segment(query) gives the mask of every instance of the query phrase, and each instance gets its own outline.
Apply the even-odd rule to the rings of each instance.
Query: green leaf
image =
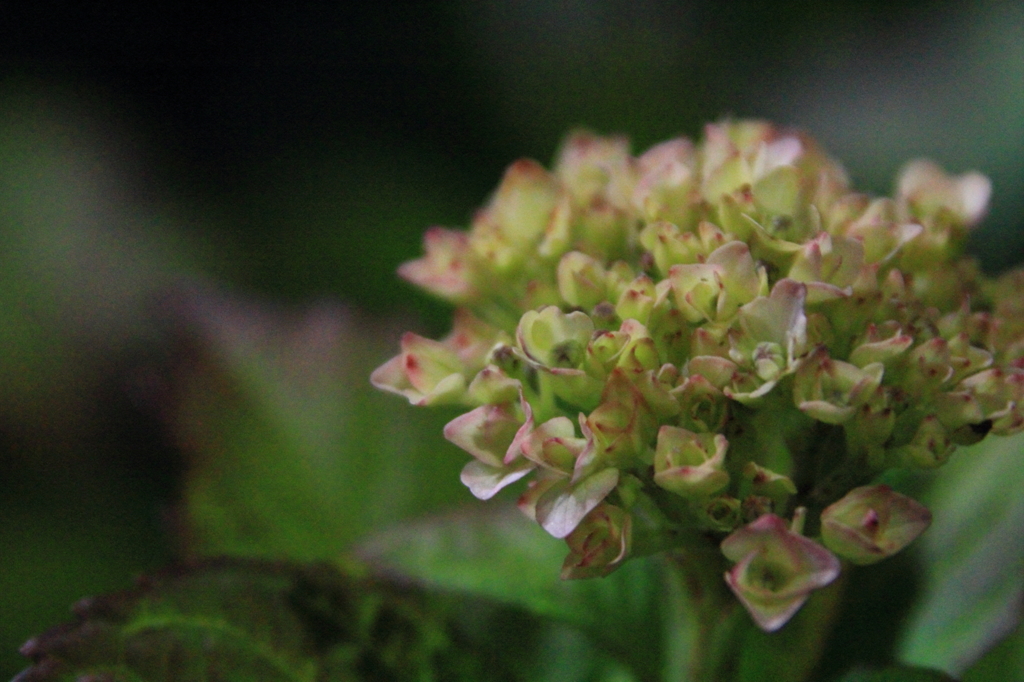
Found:
[[[1024,679],[1024,625],[1018,625],[1017,629],[988,652],[962,675],[963,682],[1004,682],[1008,680],[1019,680]]]
[[[443,423],[452,416],[441,410],[418,410],[369,386],[371,370],[386,359],[398,334],[339,308],[323,305],[302,314],[285,315],[283,311],[210,293],[186,295],[177,309],[193,351],[179,376],[170,416],[173,430],[190,459],[183,501],[186,550],[195,555],[253,555],[308,560],[335,558],[367,532],[471,498],[458,479],[465,455],[442,439]]]
[[[604,578],[561,582],[558,572],[567,550],[563,542],[552,538],[514,509],[478,508],[468,512],[396,528],[373,538],[358,550],[359,556],[387,574],[415,580],[429,586],[479,595],[517,606],[538,615],[567,622],[581,629],[602,649],[629,665],[641,679],[659,679],[662,665],[665,609],[669,610],[663,562],[659,558],[634,559]]]
[[[422,595],[369,580],[349,578],[327,565],[303,565],[235,560],[219,560],[166,571],[143,581],[136,589],[80,601],[74,623],[58,627],[26,643],[21,650],[34,664],[15,678],[16,682],[58,682],[87,679],[122,680],[136,682],[176,682],[217,680],[383,680],[513,679],[496,665],[485,668],[486,658],[462,647],[449,623],[436,616]]]
[[[956,682],[956,680],[943,672],[931,669],[912,667],[896,666],[877,670],[856,670],[845,675],[839,682]]]
[[[906,615],[913,606],[919,585],[920,568],[913,550],[902,552],[881,562],[866,566],[846,566],[842,578],[846,583],[836,625],[822,657],[822,664],[816,671],[822,679],[830,679],[855,665],[881,668],[895,662],[895,648]]]
[[[923,501],[931,508],[934,518],[932,527],[921,537],[920,549],[923,556],[924,576],[920,601],[911,614],[898,657],[906,663],[942,669],[957,676],[1020,621],[1024,599],[1024,487],[1024,466],[1020,466],[1024,435],[1009,438],[987,440],[982,444],[957,451],[951,461],[943,467]]]

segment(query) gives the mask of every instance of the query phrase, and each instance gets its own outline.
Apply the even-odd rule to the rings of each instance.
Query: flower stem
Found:
[[[677,679],[683,682],[725,682],[732,679],[735,660],[735,651],[748,622],[746,614],[729,591],[723,578],[727,565],[718,548],[709,541],[676,550],[669,555],[669,564],[676,582],[679,635],[687,641],[675,649],[675,660],[670,665],[666,679]]]

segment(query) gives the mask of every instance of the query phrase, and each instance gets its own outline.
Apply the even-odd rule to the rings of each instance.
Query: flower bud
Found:
[[[908,367],[901,386],[913,395],[924,395],[936,393],[946,384],[952,380],[954,375],[949,348],[949,343],[940,336],[929,340],[912,349],[908,355],[907,362]]]
[[[652,147],[637,160],[639,175],[632,197],[632,204],[648,221],[669,221],[681,226],[688,226],[695,216],[698,199],[696,192],[696,161],[693,144],[689,140],[678,138]]]
[[[628,333],[619,330],[615,331],[598,331],[593,334],[587,346],[585,362],[583,366],[590,375],[603,380],[612,369],[614,369],[629,339]]]
[[[454,403],[460,402],[466,394],[466,379],[463,373],[465,369],[456,352],[443,343],[424,338],[410,332],[402,336],[400,354],[375,370],[371,376],[371,382],[375,387],[404,396],[414,405],[424,405]]]
[[[868,263],[884,262],[893,257],[903,245],[921,234],[923,227],[917,223],[900,221],[896,204],[892,199],[882,198],[871,201],[862,214],[849,224],[844,231],[845,236],[860,240],[864,248],[864,261]]]
[[[703,505],[694,510],[698,518],[699,526],[715,532],[733,532],[743,521],[743,513],[741,501],[728,495],[719,495],[710,499]]]
[[[904,202],[912,216],[926,219],[941,211],[947,212],[958,222],[969,227],[977,223],[986,212],[991,191],[991,183],[988,178],[976,172],[954,177],[946,175],[936,164],[926,161],[914,161],[904,167],[899,174],[897,189],[899,199]]]
[[[721,246],[708,256],[706,262],[689,265],[677,265],[670,268],[669,274],[676,305],[692,324],[706,320],[726,320],[732,317],[741,306],[767,293],[767,276],[764,269],[755,265],[748,246],[744,242],[734,241]]]
[[[951,440],[948,432],[936,415],[932,414],[924,417],[921,421],[916,432],[910,442],[901,448],[897,449],[897,453],[919,467],[926,468],[935,468],[945,463],[955,447]]]
[[[622,136],[602,137],[586,131],[578,131],[571,134],[562,146],[555,164],[555,173],[572,198],[574,206],[584,208],[600,203],[607,204],[619,209],[626,208],[632,195],[635,173],[629,151],[629,140]]]
[[[468,233],[437,227],[428,229],[424,236],[425,257],[404,263],[398,268],[398,274],[404,279],[452,303],[463,304],[475,300],[480,294],[477,284],[474,261],[469,242],[470,238]]]
[[[755,496],[769,498],[773,503],[775,508],[780,509],[785,505],[786,500],[797,492],[796,486],[789,477],[775,472],[750,460],[743,468],[743,477],[750,481],[750,491]]]
[[[567,417],[560,416],[551,419],[537,427],[522,444],[522,452],[525,457],[541,466],[562,472],[567,476],[572,474],[577,460],[586,445],[586,439],[576,437],[575,426]]]
[[[550,368],[576,368],[581,364],[587,345],[594,330],[594,326],[587,314],[577,311],[566,314],[554,306],[548,306],[539,311],[529,310],[521,317],[517,331],[517,339],[520,347],[527,356],[539,365]]]
[[[913,336],[905,334],[897,323],[892,322],[880,325],[870,324],[862,337],[851,352],[849,359],[852,364],[862,368],[871,363],[886,363],[898,357],[913,344]]]
[[[510,377],[496,365],[491,364],[484,367],[474,378],[468,387],[467,392],[472,401],[480,405],[507,403],[516,400],[522,389],[521,381]]]
[[[852,284],[856,279],[864,260],[864,249],[862,243],[856,240],[843,237],[834,237],[823,231],[818,236],[804,244],[796,256],[787,276],[793,280],[805,283],[807,287],[807,303],[812,304],[848,296],[852,293]]]
[[[605,576],[623,563],[630,553],[632,534],[632,518],[629,513],[611,504],[603,504],[590,512],[583,521],[566,539],[570,552],[563,564],[561,574],[562,579],[574,579]]]
[[[971,345],[970,338],[967,333],[963,331],[949,336],[948,345],[950,356],[950,365],[953,369],[953,374],[950,379],[950,383],[955,383],[966,377],[989,367],[993,361],[993,355],[986,350]]]
[[[728,400],[723,392],[714,386],[706,377],[699,373],[695,373],[684,379],[681,384],[670,391],[680,406],[680,425],[689,430],[701,433],[720,431],[728,418]]]
[[[672,266],[683,264],[693,264],[704,262],[713,251],[725,244],[727,240],[725,234],[711,223],[703,222],[699,224],[697,232],[683,231],[675,224],[667,222],[653,222],[643,229],[640,234],[640,243],[650,253],[658,272],[662,276],[668,275]]]
[[[1018,368],[1006,369],[993,368],[985,370],[966,378],[960,382],[958,388],[970,394],[981,408],[983,420],[991,420],[991,431],[1004,435],[1014,433],[1023,425],[1018,406],[1024,404],[1024,371]]]
[[[804,304],[806,297],[806,286],[791,279],[781,279],[773,287],[770,296],[761,296],[740,308],[737,316],[741,334],[733,338],[731,355],[737,354],[741,358],[752,358],[754,349],[762,342],[777,344],[785,352],[786,368],[791,367],[797,357],[805,351],[807,318],[804,312]]]
[[[813,591],[831,583],[840,573],[840,561],[827,550],[811,540],[791,531],[783,519],[773,514],[767,514],[734,532],[721,543],[722,552],[728,559],[738,563],[724,575],[727,583],[763,631],[772,632],[783,626],[799,609]]]
[[[869,458],[873,462],[883,456],[884,447],[891,435],[895,426],[896,414],[891,405],[890,391],[881,386],[858,409],[853,418],[844,424],[847,446],[851,455]],[[879,461],[876,466],[882,466]]]
[[[856,564],[871,564],[898,552],[915,539],[931,524],[931,514],[928,509],[911,498],[895,492],[885,484],[855,488],[823,511],[821,516],[822,536],[825,545],[832,551]]]
[[[729,475],[725,470],[725,455],[728,448],[728,440],[721,434],[698,434],[674,426],[662,426],[658,433],[654,462],[655,471],[654,482],[661,487],[686,498],[697,499],[707,497],[724,488],[729,482]]]
[[[659,377],[661,370],[631,371],[629,378],[640,393],[649,410],[658,421],[662,422],[679,414],[680,405],[670,391],[670,385],[662,381]]]
[[[800,410],[817,420],[831,424],[841,424],[853,417],[858,407],[866,401],[880,385],[883,373],[883,365],[875,362],[862,369],[854,365],[830,358],[826,349],[820,346],[797,370],[794,385],[794,402]]]
[[[554,218],[559,197],[559,187],[553,176],[535,161],[522,159],[509,166],[500,184],[488,205],[474,219],[472,245],[477,252],[486,257],[492,266],[502,272],[519,264],[530,248],[534,247]],[[494,253],[492,248],[507,249],[508,253]]]
[[[616,369],[610,376],[603,392],[599,406],[586,417],[583,423],[593,439],[595,444],[593,455],[596,461],[615,466],[629,466],[648,457],[649,444],[657,428],[657,423],[641,392],[621,369]]]
[[[497,405],[484,405],[453,419],[444,428],[444,437],[479,460],[493,466],[499,466],[512,461],[520,455],[521,442],[532,429],[532,415],[528,413],[525,422],[512,403]],[[529,405],[523,401],[524,406],[529,412]]]
[[[636,373],[657,370],[662,363],[654,341],[645,326],[634,319],[626,319],[619,330],[629,337],[617,359],[616,366],[628,372]]]
[[[670,286],[662,288],[668,281],[663,281],[656,287],[658,295],[648,323],[649,331],[655,343],[659,356],[665,362],[675,365],[683,365],[689,355],[691,329],[681,312],[672,306],[666,298],[662,296],[661,288],[666,294],[670,292]]]
[[[957,391],[937,394],[931,401],[935,409],[935,414],[939,421],[948,431],[953,432],[968,424],[979,424],[986,419],[981,403],[968,391]]]
[[[504,487],[527,475],[535,467],[534,463],[522,457],[522,445],[533,429],[534,423],[531,406],[520,393],[519,404],[525,418],[519,417],[513,403],[498,405],[485,405],[454,419],[444,427],[444,437],[476,458],[462,469],[461,480],[478,499],[488,499]]]
[[[627,320],[632,319],[646,325],[657,301],[657,295],[653,281],[648,276],[642,275],[635,280],[627,289],[623,291],[617,302],[616,311],[620,319]]]
[[[705,142],[701,150],[703,154],[703,177],[702,193],[705,199],[717,204],[722,195],[731,194],[746,185],[751,185],[779,168],[788,166],[797,161],[804,148],[796,137],[776,137],[774,128],[766,123],[758,121],[740,121],[720,124],[712,124],[705,127]]]
[[[559,262],[556,274],[559,292],[563,300],[571,306],[590,309],[608,298],[605,281],[606,277],[605,269],[601,263],[592,257],[577,251],[573,251],[563,255]]]
[[[483,368],[492,347],[507,337],[501,332],[476,318],[463,308],[456,311],[452,332],[440,342],[424,338],[412,333],[405,334],[401,341],[401,354],[375,370],[371,376],[371,382],[375,387],[405,396],[415,405],[447,404],[457,402],[467,402],[466,387],[468,378]]]

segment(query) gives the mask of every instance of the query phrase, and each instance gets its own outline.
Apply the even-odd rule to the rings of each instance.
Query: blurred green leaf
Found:
[[[60,472],[51,466],[28,472],[3,470],[0,480],[0,644],[0,680],[10,679],[25,663],[16,651],[30,636],[67,618],[69,604],[83,594],[119,589],[141,571],[166,563],[169,554],[157,515],[153,513],[153,486],[137,477],[101,469],[108,477],[102,478],[94,467],[79,461],[66,461]]]
[[[1008,680],[1024,680],[1024,625],[1018,625],[1016,630],[990,650],[968,669],[962,676],[963,682],[1004,682]]]
[[[205,293],[185,298],[180,315],[190,323],[185,335],[194,352],[185,355],[171,420],[176,434],[190,458],[184,497],[186,550],[194,554],[234,554],[285,557],[303,560],[337,557],[364,533],[470,497],[458,480],[463,458],[440,435],[447,415],[440,411],[416,411],[406,403],[371,388],[368,374],[393,349],[381,347],[398,335],[379,325],[373,326],[340,309],[324,306],[299,315],[226,300]]]
[[[910,550],[868,566],[847,566],[841,579],[846,582],[835,626],[816,672],[821,679],[830,679],[854,665],[882,668],[895,662],[895,649],[906,614],[913,606],[919,587],[920,568],[916,551]]]
[[[1021,464],[1024,435],[1008,438],[987,440],[983,444],[959,450],[942,470],[924,499],[934,514],[933,526],[921,538],[924,578],[920,600],[911,614],[898,658],[906,663],[942,669],[957,676],[1020,621],[1024,599],[1024,492],[1024,468]]]
[[[877,670],[868,671],[864,670],[856,670],[842,677],[839,682],[956,682],[953,678],[940,671],[922,668],[898,666]]]
[[[302,565],[236,560],[218,560],[163,572],[143,581],[133,590],[83,600],[76,605],[76,622],[55,628],[25,644],[21,652],[33,660],[33,665],[16,678],[16,682],[50,682],[95,679],[173,682],[209,680],[388,680],[511,679],[514,675],[484,669],[483,662],[452,640],[450,624],[434,615],[420,595],[375,582],[350,578],[326,565]]]
[[[664,621],[675,602],[667,596],[663,562],[659,558],[634,559],[605,578],[569,581],[558,579],[559,569],[566,552],[564,543],[549,536],[514,509],[483,510],[428,520],[388,531],[363,544],[357,554],[382,571],[431,586],[484,596],[521,607],[535,614],[564,621],[577,627],[592,638],[598,646],[629,665],[641,679],[659,679],[663,662]]]

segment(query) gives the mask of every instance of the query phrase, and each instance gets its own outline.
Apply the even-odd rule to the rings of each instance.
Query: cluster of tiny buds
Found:
[[[696,541],[717,543],[732,566],[724,579],[761,628],[780,628],[814,591],[838,577],[841,561],[868,564],[900,551],[930,525],[930,512],[918,502],[874,481],[888,468],[941,466],[958,445],[1024,429],[1024,273],[989,279],[962,253],[966,235],[985,213],[991,185],[977,172],[953,178],[929,162],[912,162],[901,171],[893,198],[872,198],[852,191],[842,169],[805,136],[754,120],[707,125],[702,143],[674,139],[633,158],[625,140],[578,133],[568,137],[551,172],[531,161],[514,162],[468,232],[432,227],[425,235],[425,256],[400,266],[400,276],[457,306],[452,333],[438,342],[407,332],[399,354],[374,372],[371,382],[418,405],[457,404],[472,408],[446,425],[445,438],[472,455],[461,479],[480,500],[532,474],[518,504],[524,513],[570,548],[561,573],[566,578],[604,576],[627,559]]]

